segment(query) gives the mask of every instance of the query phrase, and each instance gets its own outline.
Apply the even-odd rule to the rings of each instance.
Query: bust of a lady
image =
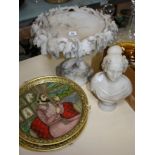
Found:
[[[110,111],[114,109],[115,109],[116,105],[120,100],[124,99],[131,94],[132,90],[132,86],[130,80],[124,75],[123,74],[126,70],[128,66],[128,62],[125,56],[122,56],[122,49],[120,46],[116,45],[115,45],[113,46],[112,46],[108,49],[107,54],[104,58],[102,63],[102,67],[103,71],[101,72],[96,73],[92,79],[90,84],[91,90],[96,96],[99,100],[99,107],[104,110]]]

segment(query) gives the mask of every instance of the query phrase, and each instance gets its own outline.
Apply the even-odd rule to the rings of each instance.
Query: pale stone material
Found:
[[[96,73],[92,79],[91,80],[91,85],[90,83],[91,90],[97,97],[99,100],[99,107],[104,110],[109,111],[114,110],[116,106],[116,105],[119,101],[124,99],[131,94],[132,90],[132,86],[130,80],[124,75],[123,74],[126,70],[128,66],[128,62],[125,56],[122,56],[122,49],[120,46],[116,45],[111,47],[110,47],[107,52],[107,55],[104,57],[102,65],[103,72]]]
[[[101,12],[94,10],[90,8],[84,7],[70,6],[72,7],[66,7],[54,8],[45,13],[40,14],[32,25],[31,34],[33,38],[33,44],[40,48],[43,55],[50,54],[55,57],[59,58],[61,52],[65,58],[80,58],[86,55],[92,54],[94,51],[98,51],[102,50],[108,46],[115,38],[118,30],[117,26],[113,20],[111,19],[110,15],[105,15]],[[61,70],[59,75],[67,77],[73,80],[81,85],[85,84],[88,80],[91,70],[89,66],[85,63],[78,59],[76,59],[66,62],[62,65],[59,66],[60,70]],[[68,68],[65,67],[67,63]],[[76,68],[79,66],[81,68]]]
[[[103,15],[103,13],[93,9],[85,7],[80,8],[76,6],[72,6],[70,7],[66,7],[54,8],[45,13],[40,14],[32,25],[31,34],[33,38],[33,44],[42,49],[40,53],[45,54],[49,53],[58,58],[61,51],[66,58],[74,58],[81,57],[85,55],[90,54],[94,51],[98,51],[101,49],[106,48],[107,45],[113,41],[117,33],[118,29],[115,23],[111,18],[110,15]]]
[[[87,63],[86,63],[81,59],[71,58],[73,59],[70,59],[66,61],[65,61],[58,66],[57,66],[56,70],[56,74],[62,76],[66,77],[72,80],[81,86],[82,86],[87,83],[88,79],[92,76],[93,72],[93,71]]]

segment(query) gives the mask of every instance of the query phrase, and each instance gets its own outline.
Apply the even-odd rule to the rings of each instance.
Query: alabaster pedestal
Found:
[[[64,61],[59,65],[58,65],[56,69],[56,73],[57,75],[66,77],[72,80],[81,86],[82,86],[87,83],[89,78],[92,76],[93,72],[93,71],[88,64],[83,61],[83,59],[79,59],[73,58],[75,59],[69,59]]]
[[[106,48],[115,38],[118,30],[117,26],[110,16],[98,11],[91,8],[74,6],[69,7],[64,7],[54,8],[45,13],[40,14],[37,18],[32,25],[32,29],[31,33],[33,40],[33,44],[40,48],[42,54],[50,54],[57,58],[62,54],[69,61],[60,66],[62,74],[61,75],[69,78],[82,85],[86,83],[86,79],[82,72],[89,74],[87,71],[88,66],[85,63],[78,60],[74,60],[84,57],[83,56],[92,54],[93,52],[102,50]],[[65,68],[66,64],[72,68]],[[82,68],[77,69],[78,64]],[[74,72],[76,68],[78,73]],[[72,58],[76,58],[70,61]],[[82,79],[84,76],[84,80]]]

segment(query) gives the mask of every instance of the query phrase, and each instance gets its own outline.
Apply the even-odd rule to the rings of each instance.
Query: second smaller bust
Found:
[[[99,107],[104,110],[109,111],[113,111],[111,110],[115,109],[116,105],[120,100],[124,99],[131,94],[132,90],[132,86],[130,80],[124,75],[123,74],[126,70],[128,66],[128,62],[125,56],[122,56],[122,49],[120,46],[116,45],[115,45],[113,46],[112,46],[108,49],[107,54],[104,58],[102,63],[102,67],[103,71],[95,74],[93,78],[91,79],[90,88],[91,86],[91,91],[96,95],[99,100]]]

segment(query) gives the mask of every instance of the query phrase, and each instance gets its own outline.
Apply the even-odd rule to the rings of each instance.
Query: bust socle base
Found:
[[[100,108],[101,109],[104,111],[112,111],[116,108],[117,104],[118,103],[113,103],[107,102],[103,101],[105,102],[102,101],[100,101],[99,100],[98,105]]]

